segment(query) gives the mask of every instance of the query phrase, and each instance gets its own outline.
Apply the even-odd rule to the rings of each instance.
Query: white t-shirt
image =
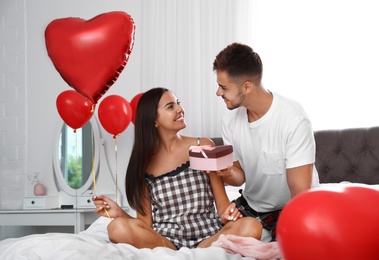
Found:
[[[223,117],[222,130],[222,135],[224,143],[233,145],[233,157],[234,161],[239,161],[245,173],[245,186],[243,194],[249,205],[255,210],[259,212],[266,212],[281,209],[291,198],[290,192],[286,178],[286,169],[297,167],[315,162],[315,144],[314,135],[310,121],[307,115],[301,106],[297,102],[277,94],[273,92],[273,101],[271,106],[267,113],[258,120],[250,123],[248,121],[246,107],[241,107],[230,111]],[[314,169],[312,183],[312,188],[319,185],[318,175],[315,166]]]

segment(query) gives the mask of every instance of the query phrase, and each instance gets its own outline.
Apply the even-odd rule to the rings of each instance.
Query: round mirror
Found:
[[[59,125],[56,135],[56,139],[53,151],[53,163],[56,179],[60,190],[64,191],[68,194],[73,196],[82,194],[90,188],[93,182],[93,179],[97,174],[99,163],[99,132],[96,121],[92,116],[90,121],[83,127],[75,131],[64,123]]]

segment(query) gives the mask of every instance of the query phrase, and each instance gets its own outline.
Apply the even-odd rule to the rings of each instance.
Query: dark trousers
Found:
[[[235,200],[233,200],[233,201],[238,209],[244,216],[248,216],[256,218],[262,225],[264,229],[266,229],[271,233],[272,241],[276,241],[276,226],[281,210],[278,210],[269,212],[265,212],[261,213],[256,211],[250,207],[245,199],[242,194],[242,190],[240,190],[241,196]]]

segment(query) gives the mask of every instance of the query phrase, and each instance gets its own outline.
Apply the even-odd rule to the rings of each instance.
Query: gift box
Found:
[[[191,146],[189,150],[190,162],[190,166],[192,169],[205,171],[207,170],[211,171],[215,171],[225,169],[233,165],[233,155],[232,157],[233,147],[230,145],[224,145],[220,146]]]

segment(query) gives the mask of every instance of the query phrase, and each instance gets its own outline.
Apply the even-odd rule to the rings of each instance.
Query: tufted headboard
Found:
[[[379,127],[371,127],[369,128],[357,128],[334,130],[320,130],[315,132],[316,150],[316,165],[321,183],[335,183],[343,181],[370,184],[379,184]]]
[[[333,130],[323,130],[315,131],[316,153],[316,160],[315,165],[318,172],[321,183],[336,183],[344,181],[369,184],[379,184],[379,127],[371,127],[369,128],[357,128]],[[223,145],[222,137],[212,138],[216,145]]]

